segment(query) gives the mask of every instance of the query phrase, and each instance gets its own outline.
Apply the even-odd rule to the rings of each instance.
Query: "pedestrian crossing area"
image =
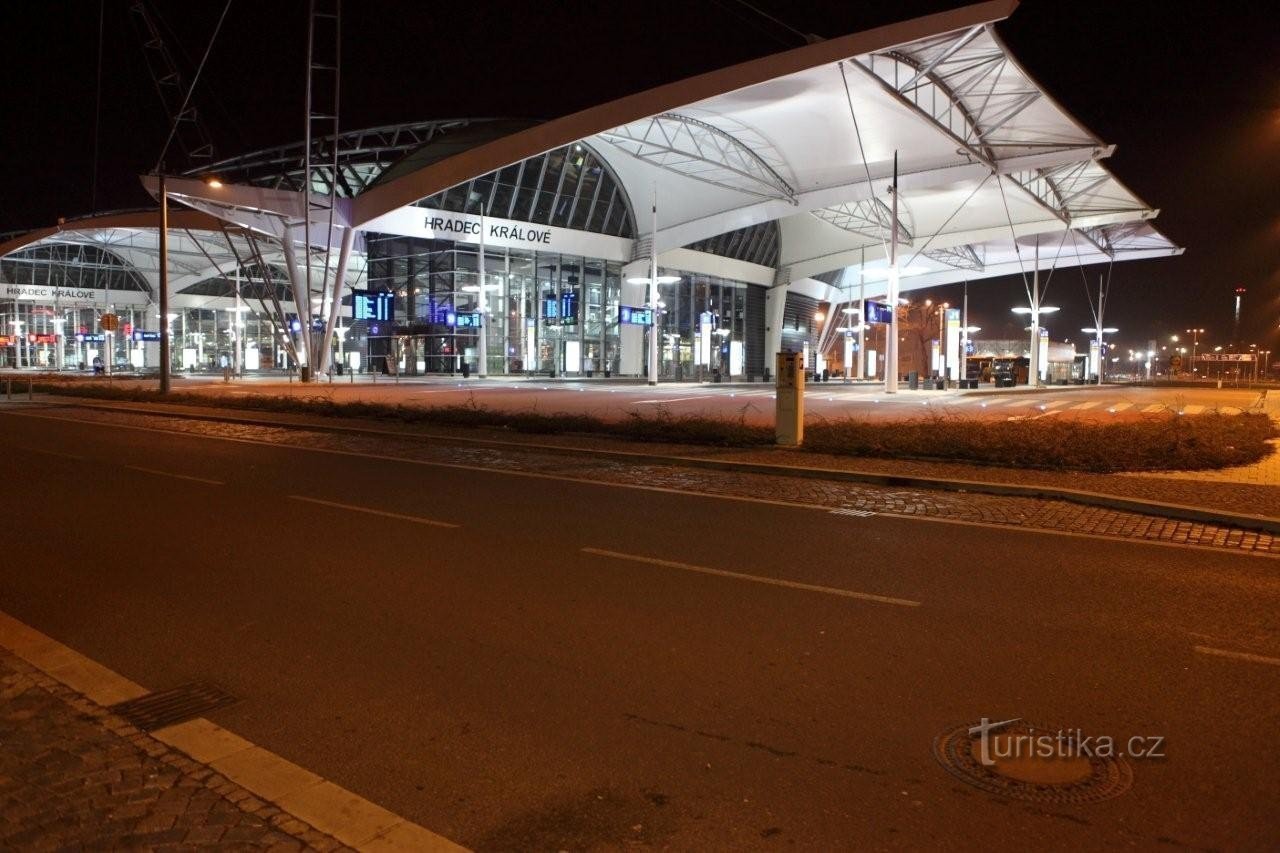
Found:
[[[864,390],[829,390],[811,386],[807,390],[806,398],[813,403],[840,403],[897,407],[916,407],[947,411],[995,412],[1015,417],[1040,417],[1086,415],[1153,415],[1167,413],[1194,415],[1209,413],[1238,414],[1241,408],[1188,403],[1136,401],[1100,392],[1070,392],[1056,396],[1031,394],[987,395],[923,395],[904,393],[896,395],[872,394]],[[755,391],[735,394],[739,397],[772,396],[772,391]]]

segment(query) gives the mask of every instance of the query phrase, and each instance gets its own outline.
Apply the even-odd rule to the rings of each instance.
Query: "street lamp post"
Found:
[[[885,394],[897,393],[898,387],[899,329],[898,318],[899,280],[898,255],[899,226],[898,213],[898,156],[894,151],[893,182],[891,188],[891,229],[889,253],[890,252],[887,288],[887,301],[890,307],[890,320],[886,329],[885,364]]]
[[[1198,335],[1205,332],[1205,328],[1186,329],[1186,333],[1192,335],[1192,373],[1197,372],[1196,362],[1198,346]]]
[[[164,170],[160,168],[158,176],[158,192],[160,205],[158,277],[159,301],[159,313],[166,318],[169,313],[168,246],[167,234],[168,226],[168,215],[167,194]],[[161,333],[160,346],[160,368],[159,391],[162,395],[171,391],[171,344],[168,324],[166,323]]]
[[[1104,339],[1104,334],[1113,334],[1118,332],[1118,328],[1114,327],[1092,327],[1090,328],[1083,328],[1082,332],[1096,335],[1096,341],[1098,353],[1097,362],[1097,384],[1102,386],[1103,382],[1105,360]]]
[[[647,285],[649,289],[648,307],[651,313],[651,324],[649,328],[650,339],[647,354],[647,360],[649,376],[648,384],[657,385],[659,321],[662,304],[658,292],[658,285],[680,282],[680,276],[672,275],[656,275],[656,263],[650,266],[654,273],[650,276],[635,276],[627,278],[627,283],[634,285]]]
[[[1013,313],[1021,315],[1031,315],[1030,334],[1031,346],[1029,360],[1029,371],[1028,384],[1040,385],[1039,347],[1040,341],[1040,329],[1039,318],[1041,314],[1047,314],[1056,312],[1061,309],[1057,306],[1047,306],[1038,303],[1038,287],[1031,306],[1017,306],[1012,309]]]

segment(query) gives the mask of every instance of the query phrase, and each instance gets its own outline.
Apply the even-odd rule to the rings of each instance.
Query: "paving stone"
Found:
[[[246,850],[283,849],[333,849],[339,842],[278,809],[281,825],[276,827],[242,809],[235,801],[261,803],[240,787],[218,776],[225,795],[205,786],[212,773],[202,765],[185,760],[179,766],[168,761],[173,751],[70,690],[6,651],[0,650],[0,756],[0,849],[31,850],[87,849],[174,850],[197,847]]]

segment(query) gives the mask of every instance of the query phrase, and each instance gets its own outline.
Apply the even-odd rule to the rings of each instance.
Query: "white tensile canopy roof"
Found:
[[[314,198],[310,240],[315,248],[336,247],[345,228],[359,233],[392,231],[393,212],[466,181],[565,145],[582,142],[605,160],[634,203],[640,236],[630,243],[629,260],[640,264],[651,252],[648,210],[656,193],[660,264],[700,273],[697,256],[681,247],[740,228],[777,220],[781,239],[777,269],[740,263],[754,283],[789,287],[824,299],[841,300],[840,287],[865,277],[869,297],[886,278],[890,219],[888,203],[896,153],[898,168],[901,290],[1031,271],[1037,252],[1041,268],[1177,255],[1182,252],[1149,224],[1157,214],[1101,165],[1113,150],[1079,124],[1021,68],[992,27],[1015,10],[1016,0],[993,1],[809,45],[629,96],[469,148],[335,202],[331,230],[327,199]],[[302,243],[304,206],[298,193],[245,185],[210,186],[193,179],[169,179],[170,195],[218,219],[275,239]],[[99,228],[86,219],[57,232],[35,232],[0,246],[0,255],[42,242],[72,239],[121,246],[120,228]],[[144,262],[155,230],[140,227],[125,242]],[[184,275],[220,274],[194,245]],[[187,235],[209,234],[229,260],[224,233],[190,230]]]

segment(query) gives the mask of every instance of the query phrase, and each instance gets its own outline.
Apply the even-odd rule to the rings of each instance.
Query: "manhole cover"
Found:
[[[991,724],[985,718],[981,724],[966,724],[947,731],[934,739],[934,756],[946,770],[963,781],[985,791],[1015,799],[1042,803],[1075,804],[1096,802],[1116,797],[1128,790],[1132,782],[1132,768],[1123,758],[1084,754],[1076,738],[1065,730],[1020,720]]]
[[[166,690],[149,693],[134,699],[112,705],[109,709],[142,731],[152,731],[197,717],[211,710],[233,704],[237,699],[213,684],[197,682]]]

